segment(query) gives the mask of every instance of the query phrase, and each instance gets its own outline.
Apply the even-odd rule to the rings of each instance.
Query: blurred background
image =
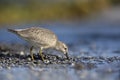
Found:
[[[56,80],[56,78],[59,80],[114,80],[120,80],[120,57],[119,59],[120,53],[120,0],[0,0],[0,51],[6,53],[4,52],[10,53],[7,51],[12,50],[17,52],[15,53],[28,53],[29,55],[29,49],[28,45],[25,41],[13,34],[7,31],[7,28],[25,28],[29,27],[36,26],[47,28],[53,31],[57,35],[59,39],[67,44],[69,48],[69,56],[72,57],[80,57],[80,59],[83,63],[87,63],[84,66],[86,67],[88,62],[88,64],[95,67],[88,69],[79,70],[75,69],[76,65],[73,63],[68,66],[69,62],[66,68],[62,67],[54,68],[53,66],[49,68],[48,64],[46,69],[45,67],[41,68],[41,67],[31,71],[31,69],[24,69],[23,66],[18,68],[18,67],[13,69],[9,71],[3,70],[0,73],[0,79],[7,80],[31,80],[29,79],[37,80],[41,80],[39,79],[46,80]],[[5,65],[6,61],[1,61],[0,66],[0,70],[2,69],[1,66],[8,66],[9,65]],[[80,68],[81,63],[81,61],[79,66],[78,64],[76,68]],[[86,57],[85,60],[82,60],[82,57]],[[7,62],[10,64],[15,64],[13,63],[9,63],[9,61]],[[91,58],[95,56],[95,59]],[[12,59],[6,58],[10,60]],[[15,62],[16,63],[19,61]],[[17,64],[20,65],[22,64]],[[61,63],[60,66],[62,65]]]
[[[119,6],[120,2],[119,0],[0,0],[0,24],[13,24],[33,22],[48,21],[59,21],[80,20],[86,18],[92,15],[98,14],[105,10],[106,10],[114,6]],[[97,16],[92,16],[95,17]]]

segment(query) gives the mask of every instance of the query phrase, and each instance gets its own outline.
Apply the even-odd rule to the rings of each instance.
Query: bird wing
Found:
[[[33,42],[36,44],[47,46],[50,45],[48,46],[52,46],[56,45],[57,40],[57,36],[51,31],[47,29],[35,27],[31,27],[33,28],[30,28],[19,31],[18,32],[20,35],[21,36],[28,40],[28,41]]]

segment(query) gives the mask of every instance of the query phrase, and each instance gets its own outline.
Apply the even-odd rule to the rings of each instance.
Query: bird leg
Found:
[[[41,56],[43,62],[44,61],[45,61],[43,56],[42,51],[43,48],[41,47],[39,51],[39,55]]]
[[[68,53],[65,54],[65,55],[68,60],[69,58]]]
[[[32,51],[33,49],[33,45],[30,49],[30,54],[33,61],[34,59]]]

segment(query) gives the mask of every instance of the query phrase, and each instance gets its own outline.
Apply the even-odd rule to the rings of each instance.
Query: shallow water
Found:
[[[0,67],[0,79],[5,80],[40,80],[38,79],[45,80],[57,80],[55,79],[62,80],[102,80],[120,80],[120,27],[119,18],[115,19],[106,18],[102,15],[103,16],[98,17],[98,19],[90,19],[86,21],[81,22],[77,21],[78,22],[69,22],[65,23],[61,22],[42,23],[28,24],[23,24],[18,26],[20,27],[12,26],[14,27],[9,26],[5,26],[5,27],[0,29],[0,45],[4,46],[5,48],[8,47],[8,49],[12,49],[20,51],[24,51],[29,48],[28,47],[26,48],[27,43],[26,42],[15,35],[11,33],[7,32],[6,27],[13,28],[22,28],[35,25],[36,26],[42,26],[51,30],[57,34],[58,38],[67,44],[69,48],[69,53],[70,57],[78,57],[79,60],[70,64],[49,64],[51,65],[38,64],[41,66],[31,66],[27,67],[20,64],[19,63],[20,66],[9,67],[5,68],[1,66]],[[1,62],[0,65],[7,66],[9,65],[3,65]],[[15,44],[19,44],[17,46],[17,48]],[[7,63],[12,60],[9,60]],[[15,46],[12,45],[14,44]]]

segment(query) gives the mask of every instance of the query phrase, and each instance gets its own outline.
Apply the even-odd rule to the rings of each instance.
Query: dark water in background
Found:
[[[60,40],[66,43],[69,47],[69,52],[70,56],[94,56],[99,57],[97,56],[109,57],[120,56],[120,18],[111,18],[111,15],[109,18],[104,15],[101,15],[101,16],[95,19],[90,19],[83,21],[76,21],[72,22],[72,21],[65,23],[61,22],[57,22],[43,23],[26,24],[11,26],[5,26],[5,28],[1,28],[0,31],[0,42],[7,43],[17,43],[26,44],[26,42],[15,35],[11,33],[7,32],[6,28],[21,28],[35,26],[42,26],[51,30],[56,33],[56,34]],[[60,68],[56,69],[52,68],[36,68],[32,70],[24,68],[14,68],[10,70],[2,70],[2,72],[0,72],[0,79],[7,80],[5,79],[14,80],[36,80],[40,79],[49,80],[57,80],[55,79],[62,80],[86,80],[102,80],[100,79],[107,80],[120,80],[120,62],[118,61],[117,63],[117,61],[110,64],[104,63],[106,64],[101,65],[97,65],[100,66],[96,68],[91,70],[76,70],[72,68],[70,68],[70,66],[66,68]]]

